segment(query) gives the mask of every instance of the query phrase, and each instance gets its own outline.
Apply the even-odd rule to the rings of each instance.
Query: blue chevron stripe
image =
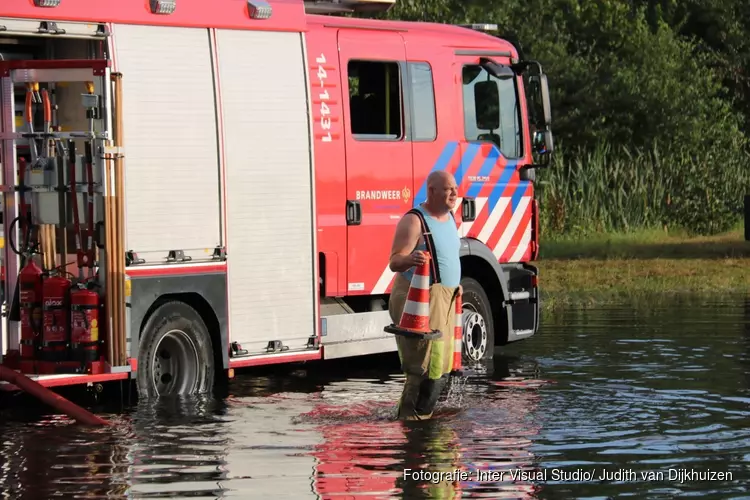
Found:
[[[466,150],[463,155],[461,161],[454,177],[457,185],[460,186],[466,174],[474,159],[478,153],[480,149],[479,145],[474,143],[466,144]]]
[[[497,149],[493,147],[484,162],[478,175],[482,177],[489,176],[495,166],[500,154]],[[476,198],[479,194],[486,181],[474,181],[464,196],[467,198]]]
[[[458,147],[458,142],[448,142],[445,146],[443,150],[430,171],[430,173],[440,170],[446,169],[451,159],[455,153]],[[426,200],[427,186],[426,180],[426,176],[413,200],[413,206],[415,207]]]
[[[507,160],[507,163],[501,175],[489,196],[487,203],[490,214],[498,202],[506,186],[510,180],[516,169],[518,162],[517,160]]]
[[[511,197],[511,208],[514,213],[529,184],[529,181],[520,181],[514,192]]]

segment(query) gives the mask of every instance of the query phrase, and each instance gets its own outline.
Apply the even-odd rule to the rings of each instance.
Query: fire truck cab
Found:
[[[402,214],[426,199],[426,177],[433,170],[447,170],[456,176],[460,198],[454,215],[462,243],[461,255],[464,295],[464,344],[466,361],[490,360],[494,347],[532,336],[538,328],[537,269],[529,264],[538,253],[538,209],[533,190],[535,168],[545,165],[552,150],[549,101],[546,78],[537,63],[519,60],[518,50],[511,43],[485,33],[492,25],[459,26],[308,15],[306,36],[315,145],[321,309],[329,333],[324,338],[327,356],[356,354],[366,342],[376,349],[392,349],[392,341],[379,333],[394,275],[388,266],[393,233]],[[352,344],[351,331],[363,331],[362,342]],[[345,224],[341,220],[341,207],[346,205]]]
[[[345,17],[339,13],[387,11],[396,0],[216,0],[208,4],[183,0],[154,0],[107,5],[91,0],[4,0],[0,16],[0,135],[2,171],[4,311],[0,361],[48,386],[134,379],[142,396],[204,392],[213,385],[216,375],[255,365],[330,359],[396,351],[395,339],[383,330],[391,321],[387,309],[394,274],[388,267],[393,231],[403,214],[426,199],[426,176],[435,169],[455,175],[460,199],[454,214],[461,245],[464,363],[489,361],[495,347],[534,336],[539,322],[537,255],[539,212],[534,193],[535,169],[546,165],[553,148],[547,80],[538,62],[523,60],[514,44],[487,33],[488,25],[463,26]]]

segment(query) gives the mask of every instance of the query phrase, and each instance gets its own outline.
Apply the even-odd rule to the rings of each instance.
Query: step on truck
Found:
[[[534,194],[535,170],[548,164],[552,146],[547,83],[540,64],[523,59],[515,45],[487,32],[487,27],[378,20],[339,13],[386,11],[396,0],[322,1],[282,0],[157,0],[109,3],[90,0],[3,0],[0,10],[0,131],[3,209],[3,302],[2,362],[49,387],[133,379],[142,396],[197,393],[209,390],[218,375],[233,376],[235,368],[395,352],[395,339],[382,329],[391,322],[386,308],[394,276],[388,265],[392,235],[401,215],[425,199],[427,174],[438,169],[452,172],[460,188],[455,224],[461,239],[465,365],[489,360],[496,346],[528,338],[537,332],[539,311],[537,269],[539,210]]]

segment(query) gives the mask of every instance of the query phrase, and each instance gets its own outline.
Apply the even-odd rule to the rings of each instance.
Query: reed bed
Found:
[[[537,188],[541,211],[540,227],[543,237],[551,238],[562,235],[597,233],[624,233],[652,229],[684,231],[692,235],[712,235],[728,231],[742,219],[743,196],[750,193],[750,157],[745,153],[718,153],[709,151],[696,155],[679,152],[663,152],[657,147],[646,151],[632,150],[603,144],[589,151],[557,149],[550,167],[539,172]]]

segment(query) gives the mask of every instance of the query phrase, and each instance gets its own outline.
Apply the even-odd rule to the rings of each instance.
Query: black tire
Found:
[[[463,312],[463,347],[462,364],[466,366],[485,363],[493,359],[495,343],[494,324],[490,303],[486,293],[478,281],[469,277],[463,277],[461,283],[463,290],[462,302]]]
[[[174,301],[163,304],[151,314],[141,334],[136,381],[140,397],[149,398],[167,396],[201,394],[209,392],[213,388],[215,374],[214,359],[211,339],[205,323],[195,310],[183,302]]]

